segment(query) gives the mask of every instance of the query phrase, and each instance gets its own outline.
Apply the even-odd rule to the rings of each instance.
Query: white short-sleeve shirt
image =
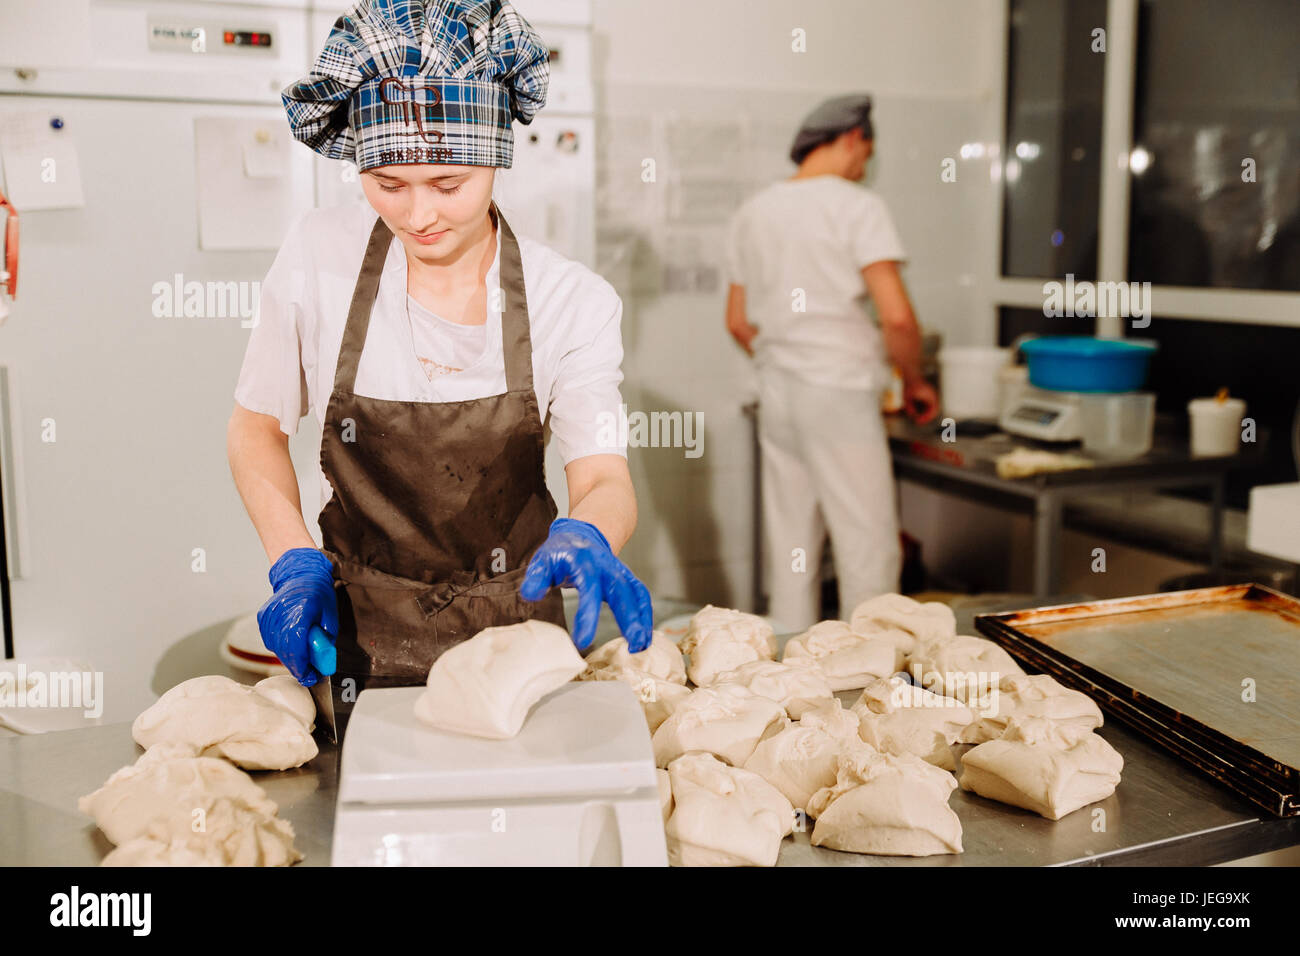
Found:
[[[376,214],[364,199],[348,205],[311,211],[293,225],[261,287],[257,324],[251,329],[234,399],[246,409],[278,418],[282,432],[294,435],[300,418],[312,411],[323,428],[351,297]],[[524,235],[518,237],[528,303],[535,390],[543,422],[547,422],[565,464],[592,454],[627,454],[618,423],[622,375],[621,298],[608,282],[589,268]],[[407,257],[399,239],[391,241],[355,381],[355,394],[387,400],[441,402],[470,400],[504,393],[506,384],[500,312],[491,306],[500,299],[490,293],[499,288],[500,230],[495,258],[486,279],[489,306],[481,356],[459,372],[429,376],[418,352],[423,338],[412,324],[436,317],[407,306]],[[323,505],[333,490],[317,465]]]
[[[834,174],[773,183],[748,198],[730,221],[724,259],[729,282],[744,287],[747,319],[760,330],[753,343],[757,365],[782,368],[816,384],[850,388],[881,388],[889,382],[888,365],[880,335],[867,310],[868,298],[861,270],[874,262],[906,259],[902,244],[885,202],[873,191]]]

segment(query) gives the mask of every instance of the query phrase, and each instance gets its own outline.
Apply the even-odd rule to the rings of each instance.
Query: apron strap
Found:
[[[501,259],[499,267],[499,281],[503,299],[502,331],[507,390],[512,392],[533,389],[533,372],[529,317],[522,264],[518,241],[513,231],[493,201],[502,238]]]
[[[368,243],[351,301],[339,352],[334,383],[334,392],[349,395],[353,393],[360,357],[367,335],[373,305],[376,299],[388,251],[393,237],[382,218],[377,218]]]

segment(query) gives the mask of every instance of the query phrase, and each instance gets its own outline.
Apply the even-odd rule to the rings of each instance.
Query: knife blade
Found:
[[[332,680],[330,676],[336,668],[336,649],[332,638],[318,626],[311,628],[310,637],[310,658],[312,665],[318,672],[318,681],[309,688],[317,708],[317,723],[324,729],[332,743],[338,743],[337,729],[332,690]]]

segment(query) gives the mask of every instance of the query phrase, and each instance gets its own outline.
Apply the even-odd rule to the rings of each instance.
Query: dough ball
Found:
[[[632,686],[640,701],[651,733],[655,731],[671,713],[678,704],[693,692],[683,684],[657,678],[647,672],[631,667],[620,668],[606,667],[595,669],[589,667],[576,679],[589,681],[614,680],[623,682]]]
[[[1102,712],[1094,701],[1084,693],[1066,687],[1048,675],[1011,674],[1004,677],[982,707],[974,707],[976,720],[962,733],[961,742],[977,744],[999,738],[1006,729],[1010,718],[1042,718],[1051,721],[1061,733],[1075,740],[1081,739],[1103,723]]]
[[[890,638],[898,642],[903,653],[910,654],[914,644],[955,636],[956,632],[955,616],[951,608],[939,602],[919,602],[900,594],[889,593],[872,598],[856,606],[850,617],[850,625],[855,632],[863,634],[882,632],[903,632],[903,636],[895,635]]]
[[[419,719],[441,730],[493,739],[508,739],[518,735],[531,708],[543,697],[579,675],[586,666],[565,629],[545,621],[529,620],[517,624],[486,628],[470,639],[445,651],[431,667],[425,692],[416,700],[415,713]]]
[[[998,686],[1004,676],[1024,674],[1023,670],[1001,646],[989,640],[972,636],[958,636],[919,644],[908,660],[910,673],[924,687],[937,693],[984,707],[992,689]]]
[[[164,743],[148,750],[137,762],[114,773],[99,790],[80,799],[78,805],[120,849],[108,855],[103,866],[179,866],[202,865],[233,866],[286,866],[303,858],[295,848],[292,825],[277,817],[277,807],[247,774],[222,759],[175,755],[184,748]]]
[[[690,681],[701,687],[715,683],[721,674],[753,661],[774,659],[776,650],[773,628],[759,616],[740,611],[707,605],[693,616],[681,645],[681,651],[690,656],[690,664],[687,670]]]
[[[248,774],[224,760],[185,754],[183,747],[162,743],[145,752],[136,762],[115,772],[100,789],[78,800],[78,810],[93,818],[110,842],[119,845],[146,834],[153,821],[174,811],[176,807],[191,808],[202,795],[229,796],[272,817],[278,809]]]
[[[833,691],[817,662],[810,658],[796,658],[786,662],[766,661],[754,661],[719,675],[718,682],[742,684],[758,695],[779,703],[791,718],[798,720],[805,711],[833,698]]]
[[[145,835],[130,841],[106,857],[102,864],[106,866],[151,865],[183,866],[198,865],[253,867],[289,866],[303,858],[293,844],[294,832],[289,822],[250,807],[236,797],[201,794],[189,805],[153,822]],[[195,832],[191,821],[203,819],[203,830]]]
[[[960,820],[947,803],[957,783],[951,775],[911,755],[881,754],[863,743],[842,751],[838,758],[836,783],[813,794],[808,810],[817,820],[810,839],[813,845],[844,851],[893,856],[922,856],[962,852]]]
[[[899,676],[874,682],[866,688],[851,709],[859,718],[859,734],[862,740],[880,752],[896,755],[911,754],[946,771],[954,771],[955,763],[950,744],[956,742],[974,718],[972,711],[960,702],[912,685]]]
[[[651,644],[644,650],[636,654],[629,653],[627,639],[620,637],[609,641],[596,648],[585,658],[586,668],[578,679],[583,680],[599,679],[597,673],[606,679],[613,674],[631,674],[637,677],[648,676],[656,679],[684,685],[686,681],[685,661],[677,644],[661,631],[654,631]]]
[[[655,732],[652,740],[656,766],[665,767],[684,754],[695,752],[711,753],[735,767],[741,767],[753,752],[759,741],[780,731],[787,723],[784,711],[778,703],[755,694],[741,684],[716,684],[694,691],[676,707]]]
[[[760,742],[744,765],[744,769],[757,773],[786,797],[795,809],[806,811],[809,798],[821,788],[832,786],[836,782],[837,759],[842,743],[822,730],[799,725],[792,725],[773,736]]]
[[[666,681],[653,680],[649,683],[643,682],[637,685],[637,689],[650,732],[653,734],[674,711],[679,704],[690,697],[693,691],[683,685]]]
[[[1093,732],[1078,739],[1049,720],[1038,718],[1011,718],[1002,737],[976,746],[962,756],[961,787],[997,801],[1029,810],[1053,820],[1111,795],[1120,781],[1124,759],[1109,743]]]
[[[268,693],[260,692],[222,676],[210,675],[185,681],[164,693],[157,702],[138,716],[132,726],[132,736],[137,743],[147,749],[164,742],[188,746],[205,756],[224,757],[241,767],[251,770],[284,770],[299,766],[317,756],[318,748],[300,714],[276,703]]]
[[[285,674],[268,677],[253,685],[253,690],[292,713],[311,731],[314,727],[316,712],[316,706],[309,689],[300,684],[292,675]]]
[[[823,731],[838,741],[856,743],[860,741],[859,731],[860,719],[856,713],[845,708],[839,698],[834,698],[805,711],[797,722],[802,726]]]
[[[868,637],[856,633],[843,621],[829,620],[821,622],[787,642],[783,656],[785,664],[800,659],[813,659],[818,663],[833,691],[857,689],[877,678],[893,674],[903,665],[903,657],[896,644],[888,640],[874,636]]]
[[[675,866],[775,866],[783,838],[793,828],[793,809],[786,798],[758,775],[750,771],[725,765],[710,754],[690,754],[674,760],[667,769],[670,776],[674,808],[665,828],[669,864]]]
[[[663,821],[666,824],[673,810],[673,800],[670,775],[666,770],[659,768],[655,769],[656,780]]]

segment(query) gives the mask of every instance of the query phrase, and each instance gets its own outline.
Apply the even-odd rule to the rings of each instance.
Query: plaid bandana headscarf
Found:
[[[337,21],[310,74],[282,92],[292,135],[326,157],[353,161],[361,171],[384,165],[423,163],[511,167],[513,150],[512,118],[527,125],[545,102],[549,76],[549,51],[542,39],[506,0],[360,0]]]

